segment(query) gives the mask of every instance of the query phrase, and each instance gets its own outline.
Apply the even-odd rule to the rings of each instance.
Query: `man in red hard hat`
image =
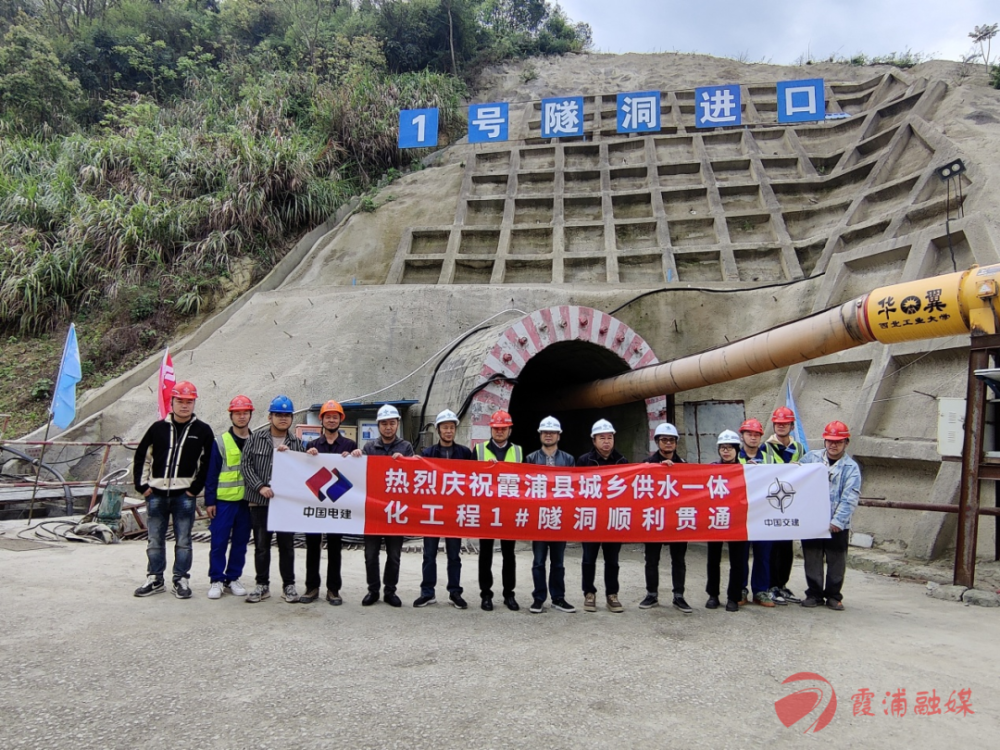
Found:
[[[492,414],[490,419],[491,439],[485,443],[480,443],[475,446],[475,459],[482,461],[519,463],[523,461],[523,449],[509,441],[513,425],[511,416],[507,411],[499,410]],[[518,611],[520,607],[515,598],[516,573],[515,540],[501,540],[503,600],[506,607],[512,611]],[[493,611],[493,581],[492,564],[495,540],[491,539],[480,539],[479,580],[481,592],[481,608],[486,611]]]
[[[778,459],[784,463],[800,462],[806,453],[805,447],[791,436],[795,425],[795,415],[792,409],[783,406],[774,410],[771,419],[774,433],[764,445]],[[800,603],[800,600],[787,588],[794,560],[793,542],[789,540],[772,541],[772,550],[770,564],[770,594],[775,604]]]
[[[306,453],[310,455],[331,454],[346,456],[357,448],[356,442],[340,433],[340,426],[346,415],[340,403],[334,400],[327,400],[320,409],[320,419],[323,427],[321,435],[306,445]],[[342,604],[340,591],[342,584],[342,535],[326,533],[327,543],[326,600],[330,605],[338,606]],[[306,593],[298,599],[302,603],[310,603],[318,599],[320,583],[320,562],[323,533],[305,534],[306,546]]]
[[[836,420],[826,425],[823,432],[824,450],[811,451],[803,458],[802,463],[822,463],[828,468],[831,506],[830,539],[802,540],[807,590],[802,606],[812,608],[825,604],[830,609],[843,612],[842,593],[851,521],[860,497],[861,477],[860,468],[854,459],[847,454],[850,432],[846,424]],[[824,583],[824,558],[826,565],[826,578]]]
[[[770,561],[772,541],[751,541],[745,546],[744,575],[744,591],[743,602],[750,602],[747,588],[748,578],[753,594],[753,601],[762,606],[774,608],[775,603],[770,593]],[[753,417],[744,421],[739,429],[742,445],[736,460],[743,464],[773,464],[779,461],[772,452],[762,446],[764,428],[760,421]],[[753,563],[752,572],[747,576],[749,569],[749,555],[752,547],[753,553]]]
[[[228,409],[231,422],[230,429],[215,439],[211,452],[205,487],[205,505],[210,521],[211,545],[209,559],[210,586],[207,598],[214,600],[221,598],[224,592],[243,597],[248,594],[240,579],[243,571],[252,526],[249,504],[245,497],[244,479],[241,469],[242,451],[250,434],[249,425],[254,409],[251,399],[244,395],[238,395],[231,400]],[[227,547],[229,551],[228,564],[226,557]]]
[[[136,597],[145,597],[165,591],[163,578],[166,565],[166,532],[172,515],[175,537],[175,553],[172,591],[178,599],[189,599],[192,594],[189,583],[192,560],[191,531],[196,511],[196,498],[204,487],[208,471],[210,451],[214,440],[212,428],[193,414],[198,391],[191,382],[183,381],[173,387],[171,402],[171,413],[148,428],[136,449],[133,466],[134,487],[147,501],[148,561],[146,583],[134,591]]]

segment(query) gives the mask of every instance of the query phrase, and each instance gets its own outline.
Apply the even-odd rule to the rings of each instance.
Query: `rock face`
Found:
[[[489,410],[504,407],[515,413],[515,440],[531,447],[539,415],[525,406],[535,389],[605,377],[644,364],[696,353],[836,305],[879,286],[999,262],[994,237],[1000,213],[989,181],[1000,165],[1000,93],[958,78],[957,66],[932,62],[909,71],[819,65],[807,69],[749,65],[710,57],[670,55],[590,56],[536,61],[538,79],[521,85],[516,66],[493,71],[484,81],[479,101],[510,101],[510,142],[488,146],[458,143],[378,195],[374,213],[357,213],[322,236],[295,269],[284,270],[239,307],[206,324],[195,347],[172,346],[177,374],[200,385],[199,415],[219,428],[227,424],[225,403],[238,392],[262,401],[286,392],[300,408],[329,398],[414,401],[404,417],[408,437],[417,439],[438,409],[467,407],[459,437],[468,441]],[[775,372],[676,395],[676,418],[688,456],[701,445],[695,419],[723,403],[765,423],[791,383],[807,436],[817,448],[823,424],[838,418],[852,427],[851,452],[863,466],[863,496],[912,501],[957,502],[959,472],[936,454],[937,398],[964,397],[967,341],[959,338],[886,346],[874,344]],[[941,514],[861,508],[852,523],[856,531],[921,559],[942,554],[955,537]],[[845,119],[785,126],[776,124],[776,81],[824,77],[828,111]],[[641,403],[605,413],[556,414],[575,426],[565,441],[585,446],[587,421],[609,416],[638,460],[664,407]],[[135,438],[155,412],[148,382],[107,386],[118,398],[102,415],[101,435]],[[695,129],[694,85],[742,83],[744,128]],[[541,141],[539,98],[553,94],[586,96],[585,139]],[[614,103],[618,92],[660,89],[662,124],[660,132],[627,138],[616,133]],[[934,170],[958,156],[969,168],[949,192]],[[544,340],[538,325],[574,327],[571,335]],[[579,325],[609,315],[604,333]],[[992,524],[981,524],[983,549],[991,549]],[[349,414],[348,423],[365,421],[362,409]]]

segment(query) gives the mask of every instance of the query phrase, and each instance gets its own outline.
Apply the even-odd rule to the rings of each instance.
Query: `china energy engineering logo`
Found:
[[[832,721],[837,709],[837,699],[833,686],[821,675],[810,672],[801,672],[792,675],[784,680],[782,684],[805,682],[813,684],[808,687],[803,687],[775,702],[775,710],[779,719],[785,727],[790,727],[808,716],[826,701],[826,704],[816,720],[805,728],[804,733],[818,733]]]

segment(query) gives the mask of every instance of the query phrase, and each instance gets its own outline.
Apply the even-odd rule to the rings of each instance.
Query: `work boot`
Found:
[[[317,600],[319,595],[319,591],[318,587],[313,589],[308,589],[303,595],[299,597],[298,601],[301,603],[311,603]]]
[[[705,607],[708,609],[715,609],[719,608],[720,604],[720,599],[716,596],[710,596],[707,601]]]
[[[584,610],[587,612],[597,612],[596,601],[596,594],[592,593],[586,593],[585,596]]]
[[[617,594],[609,594],[606,598],[607,606],[608,610],[614,613],[621,613],[624,611],[624,607],[620,602]]]

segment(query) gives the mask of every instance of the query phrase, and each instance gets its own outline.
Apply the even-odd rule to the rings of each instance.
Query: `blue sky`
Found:
[[[591,24],[596,50],[604,52],[694,52],[788,65],[806,54],[817,60],[863,52],[871,56],[909,50],[939,59],[957,60],[971,50],[972,42],[966,35],[978,25],[1000,22],[1000,2],[993,0],[769,0],[758,2],[726,0],[678,1],[674,0],[558,0],[571,19]],[[1000,56],[1000,37],[994,40],[994,57]]]

